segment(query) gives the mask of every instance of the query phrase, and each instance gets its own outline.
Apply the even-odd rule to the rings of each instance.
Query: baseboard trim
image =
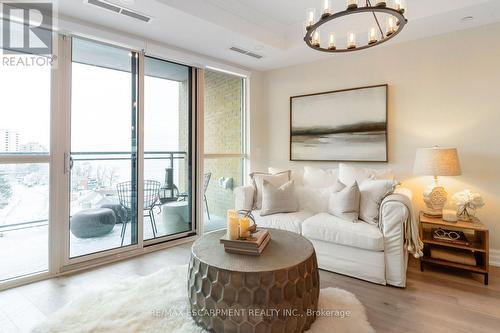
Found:
[[[490,249],[489,265],[492,266],[500,267],[500,250],[498,249]]]

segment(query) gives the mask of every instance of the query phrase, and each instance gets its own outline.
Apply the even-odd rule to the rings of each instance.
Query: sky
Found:
[[[48,148],[50,141],[50,67],[46,66],[6,66],[0,61],[0,128],[18,131],[21,135],[21,143],[34,142],[38,142]]]

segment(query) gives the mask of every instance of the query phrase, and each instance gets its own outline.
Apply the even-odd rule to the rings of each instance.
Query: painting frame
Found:
[[[296,95],[289,98],[290,107],[289,118],[289,160],[298,162],[302,161],[319,162],[355,162],[378,163],[385,163],[389,162],[389,112],[388,108],[389,86],[388,84],[380,84],[376,85],[373,85],[350,88],[308,94]],[[294,99],[332,94],[342,93],[370,89],[374,88],[385,88],[384,101],[384,114],[385,132],[383,136],[385,143],[385,157],[378,159],[358,159],[354,158],[350,159],[341,159],[337,158],[329,159],[325,159],[295,158],[293,152],[293,113],[293,105]]]

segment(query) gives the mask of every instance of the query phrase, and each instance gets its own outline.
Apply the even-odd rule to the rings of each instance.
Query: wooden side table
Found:
[[[489,263],[489,232],[488,227],[478,221],[472,222],[459,221],[457,222],[447,222],[440,218],[430,217],[421,212],[420,215],[420,222],[419,226],[420,236],[424,244],[424,256],[420,258],[420,268],[423,272],[424,263],[427,263],[460,269],[484,275],[484,284],[488,285]],[[476,265],[469,265],[433,258],[430,254],[432,248],[439,248],[457,252],[471,252],[476,260]],[[433,237],[432,229],[441,228],[448,230],[463,231],[467,238],[469,244],[461,244],[435,239]]]

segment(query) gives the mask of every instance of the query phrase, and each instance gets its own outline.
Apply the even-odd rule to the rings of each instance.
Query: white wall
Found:
[[[263,74],[260,72],[253,72],[250,78],[250,85],[249,120],[248,129],[250,133],[249,151],[250,157],[250,170],[267,170],[267,151],[268,141],[267,134],[268,130],[267,123],[267,115],[264,107],[265,95],[263,78]]]
[[[295,95],[377,84],[389,84],[389,163],[368,164],[376,168],[391,167],[403,184],[413,190],[418,208],[423,205],[421,194],[425,186],[432,181],[430,177],[415,177],[411,174],[415,151],[418,147],[449,146],[458,148],[462,164],[463,176],[441,179],[451,195],[464,187],[479,192],[485,197],[486,206],[478,212],[478,217],[490,227],[491,247],[500,250],[500,143],[500,24],[496,24],[421,40],[391,45],[344,55],[333,55],[327,60],[264,72],[260,88],[259,103],[253,111],[263,113],[253,119],[258,122],[252,125],[253,148],[252,153],[252,166],[254,170],[270,166],[298,169],[307,163],[289,161],[289,97]],[[317,166],[334,167],[337,163],[316,163]]]

